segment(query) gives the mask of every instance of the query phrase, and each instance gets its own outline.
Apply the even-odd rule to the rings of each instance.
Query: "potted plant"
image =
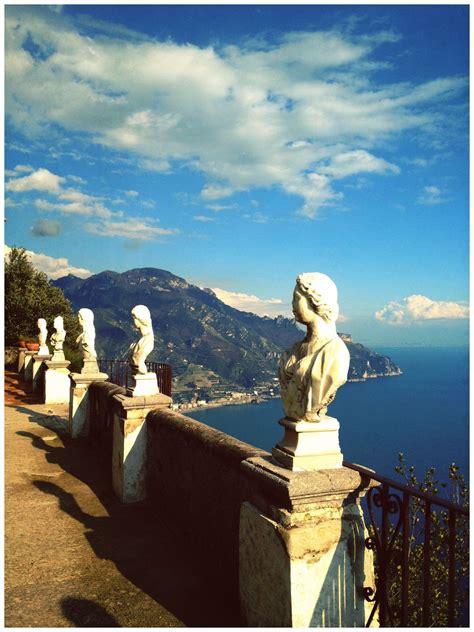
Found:
[[[34,338],[27,338],[26,341],[26,348],[30,351],[39,351],[39,342]]]
[[[18,339],[18,347],[22,348],[26,348],[26,337],[21,335]]]

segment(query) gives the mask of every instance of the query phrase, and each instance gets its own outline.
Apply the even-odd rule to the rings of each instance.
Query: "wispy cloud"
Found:
[[[94,274],[90,270],[83,268],[72,266],[69,262],[67,258],[55,258],[44,254],[26,250],[26,253],[32,264],[35,268],[47,274],[48,278],[55,279],[71,274],[82,278],[86,278]],[[5,256],[8,256],[11,249],[9,246],[5,246]]]
[[[377,84],[374,71],[384,66],[375,58],[378,46],[396,41],[397,37],[382,30],[367,37],[336,30],[288,33],[272,40],[215,48],[139,38],[124,28],[109,24],[75,24],[73,17],[54,14],[44,8],[11,5],[6,11],[6,113],[9,124],[34,139],[53,124],[69,132],[83,133],[94,142],[131,156],[139,167],[166,173],[185,165],[205,175],[207,182],[201,192],[201,199],[211,201],[226,198],[239,191],[276,186],[301,200],[300,215],[315,217],[321,207],[337,203],[343,198],[338,188],[341,179],[360,174],[397,174],[400,168],[383,154],[405,130],[434,138],[446,114],[453,115],[449,105],[467,86],[467,77],[443,77],[423,83]]]
[[[93,234],[111,237],[122,237],[128,239],[139,241],[149,241],[158,237],[174,235],[180,232],[176,229],[167,229],[155,226],[152,221],[138,218],[135,218],[120,222],[107,220],[97,223],[86,223],[84,227],[86,231]]]
[[[376,319],[392,325],[402,325],[417,322],[429,321],[441,319],[465,319],[469,318],[469,307],[465,304],[460,302],[444,301],[435,301],[423,295],[412,295],[405,298],[400,302],[393,301],[388,303],[385,307],[375,313]]]
[[[424,187],[422,193],[418,196],[417,201],[418,204],[427,205],[436,205],[445,203],[448,200],[443,197],[443,194],[439,187],[432,185]]]
[[[213,217],[201,215],[196,215],[192,218],[196,221],[206,223],[215,221],[215,218]]]

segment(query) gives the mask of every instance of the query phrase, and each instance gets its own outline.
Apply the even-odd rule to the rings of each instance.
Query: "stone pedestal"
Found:
[[[70,386],[68,429],[72,438],[89,436],[89,396],[88,392],[90,384],[97,381],[104,381],[108,379],[108,374],[98,372],[90,374],[80,373],[69,373]]]
[[[51,354],[44,355],[38,354],[33,357],[32,376],[32,388],[33,392],[40,392],[44,387],[44,379],[46,368],[45,362],[51,360],[52,356]]]
[[[338,468],[342,466],[343,457],[339,444],[339,423],[335,418],[326,417],[317,422],[293,421],[283,417],[279,422],[285,429],[284,437],[272,450],[273,457],[278,463],[291,470],[298,471],[309,471]]]
[[[100,372],[99,367],[96,359],[84,359],[83,362],[83,366],[81,370],[81,374],[88,375],[92,375],[101,373]]]
[[[121,502],[126,503],[136,502],[145,498],[146,494],[146,417],[151,410],[161,407],[169,409],[172,401],[170,397],[160,394],[145,397],[121,395],[114,395],[113,447],[112,462],[112,479],[114,491]]]
[[[70,383],[68,367],[70,363],[69,361],[56,361],[53,354],[53,359],[45,362],[47,369],[45,373],[45,399],[44,403],[49,404],[56,403],[60,404],[65,403],[69,403],[70,391]]]
[[[156,373],[151,372],[144,374],[136,374],[132,376],[132,387],[127,389],[127,397],[145,397],[159,394],[159,390]]]
[[[33,358],[37,353],[37,351],[33,351],[25,350],[24,359],[23,371],[24,375],[23,377],[24,381],[28,382],[32,382],[33,378]]]
[[[344,467],[315,472],[293,472],[280,467],[266,457],[255,457],[242,463],[242,469],[250,479],[251,499],[242,504],[240,518],[239,551],[239,565],[241,609],[246,627],[363,627],[374,605],[365,601],[363,591],[365,587],[375,588],[372,552],[365,548],[365,539],[368,535],[359,502],[369,485],[358,473]]]
[[[25,356],[26,351],[27,351],[25,347],[18,347],[17,373],[21,373],[24,368]]]

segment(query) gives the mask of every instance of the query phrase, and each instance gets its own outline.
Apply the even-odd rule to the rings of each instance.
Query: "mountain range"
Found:
[[[95,315],[96,346],[99,356],[111,359],[126,359],[130,345],[137,337],[137,332],[133,329],[130,312],[135,305],[144,304],[151,310],[156,346],[148,359],[171,364],[174,376],[182,376],[192,372],[190,367],[197,367],[230,384],[245,387],[274,380],[277,372],[277,362],[281,352],[303,337],[303,333],[296,325],[294,320],[281,316],[271,318],[237,310],[225,304],[209,289],[202,289],[167,271],[154,268],[138,268],[121,273],[105,271],[84,279],[71,275],[53,281],[54,285],[61,288],[75,310],[85,307],[92,309]],[[387,357],[376,353],[353,341],[348,334],[340,334],[348,346],[351,357],[349,379],[363,379],[370,377],[399,374],[401,370]]]

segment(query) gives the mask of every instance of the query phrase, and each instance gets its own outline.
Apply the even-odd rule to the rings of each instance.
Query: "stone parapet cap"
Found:
[[[123,410],[145,409],[146,408],[150,409],[161,407],[169,407],[172,402],[172,398],[160,393],[159,394],[144,396],[138,396],[132,397],[122,394],[117,394],[112,397],[116,405],[120,406]]]
[[[70,363],[69,361],[65,360],[64,361],[60,360],[47,360],[45,362],[49,369],[63,369],[69,367]]]
[[[35,351],[31,351],[31,350],[26,349],[24,350],[25,354],[26,355],[33,356],[37,354],[37,353],[36,349]]]
[[[77,385],[87,385],[97,381],[106,381],[108,378],[108,374],[99,372],[97,373],[93,373],[87,374],[70,372],[69,375],[70,379]]]
[[[263,511],[270,506],[279,507],[289,510],[303,510],[304,505],[332,504],[341,506],[347,502],[356,502],[372,485],[371,480],[355,471],[345,467],[312,471],[292,471],[279,465],[269,456],[250,458],[242,462],[241,466],[244,476],[250,480],[252,489],[256,492],[251,501],[260,506]]]
[[[52,354],[49,354],[41,355],[38,354],[34,356],[34,360],[37,361],[47,361],[51,360],[52,356]]]

